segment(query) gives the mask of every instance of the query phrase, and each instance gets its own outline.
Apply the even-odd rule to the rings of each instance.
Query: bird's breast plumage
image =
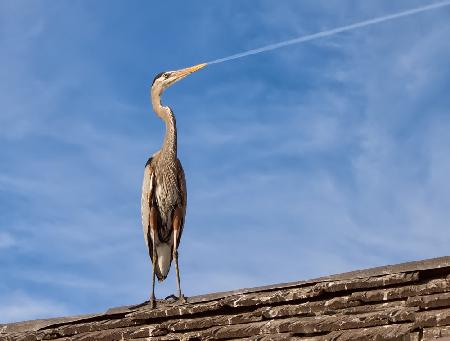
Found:
[[[155,192],[156,206],[158,207],[159,215],[161,219],[161,237],[164,239],[170,237],[172,225],[172,218],[173,212],[176,207],[181,207],[182,197],[177,181],[176,169],[169,167],[160,167],[156,173],[156,185]]]

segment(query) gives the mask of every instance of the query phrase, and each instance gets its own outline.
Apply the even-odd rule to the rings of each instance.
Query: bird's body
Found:
[[[156,249],[156,264],[155,273],[159,281],[164,280],[168,274],[173,256],[172,251],[174,246],[173,231],[172,225],[174,214],[176,209],[181,209],[181,221],[176,248],[178,247],[184,223],[184,219],[186,210],[186,186],[184,172],[178,157],[174,160],[163,160],[161,157],[161,152],[157,152],[147,161],[144,171],[144,179],[142,189],[141,210],[144,235],[151,259],[153,260],[153,243],[155,243]],[[152,239],[150,233],[150,210],[152,206],[157,209],[157,224],[155,240]]]
[[[150,300],[153,308],[155,304],[154,288],[155,284],[155,274],[160,282],[167,277],[173,258],[175,261],[179,299],[185,300],[181,293],[178,260],[178,248],[184,225],[186,211],[187,197],[186,184],[184,172],[177,155],[177,137],[176,120],[172,110],[168,107],[161,104],[161,94],[169,86],[206,65],[200,64],[196,66],[181,70],[164,72],[157,75],[152,83],[151,94],[152,106],[157,115],[165,122],[166,132],[161,150],[148,159],[144,171],[144,178],[142,187],[141,210],[144,236],[152,263],[152,292]]]

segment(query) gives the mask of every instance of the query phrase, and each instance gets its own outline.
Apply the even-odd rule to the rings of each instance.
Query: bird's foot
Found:
[[[155,309],[156,307],[156,300],[154,296],[151,296],[149,303],[150,303],[150,307],[151,309]]]
[[[165,298],[165,300],[170,302],[174,302],[179,299],[177,298],[179,297],[177,297],[173,294],[170,295]]]
[[[178,300],[179,304],[186,304],[187,302],[187,301],[186,297],[182,294],[180,294],[180,297],[179,295]]]
[[[173,294],[171,295],[166,297],[165,300],[171,302],[177,302],[179,304],[183,304],[187,303],[186,297],[183,295],[181,295],[178,297]]]

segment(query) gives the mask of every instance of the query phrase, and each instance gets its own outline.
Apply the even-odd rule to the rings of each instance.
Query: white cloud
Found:
[[[69,315],[69,310],[62,304],[51,301],[51,300],[33,297],[24,292],[16,291],[0,297],[0,301],[3,303],[0,306],[0,323],[8,323],[41,318],[64,316]]]
[[[255,104],[227,103],[228,112],[249,114],[249,121],[239,120],[232,129],[220,123],[198,129],[207,136],[194,135],[200,140],[211,135],[220,137],[214,141],[213,148],[222,145],[223,150],[237,146],[246,152],[237,152],[232,160],[234,167],[228,163],[229,173],[210,181],[204,179],[194,194],[200,202],[206,198],[220,204],[211,204],[210,210],[207,202],[195,203],[199,207],[240,221],[241,217],[257,216],[260,211],[266,220],[260,227],[262,233],[271,227],[271,220],[267,218],[272,209],[278,220],[277,229],[283,234],[288,233],[284,220],[301,229],[305,224],[323,232],[327,248],[335,244],[334,256],[343,258],[346,264],[362,267],[447,254],[446,244],[450,236],[445,226],[450,219],[446,204],[449,200],[447,174],[450,163],[446,125],[440,122],[441,130],[434,125],[435,118],[442,116],[435,103],[445,107],[445,97],[439,96],[448,82],[442,78],[448,76],[440,66],[448,63],[449,48],[444,38],[450,26],[440,13],[433,13],[434,23],[430,25],[431,14],[401,20],[351,34],[352,39],[342,39],[337,47],[344,58],[340,58],[338,63],[324,61],[313,77],[317,77],[316,86],[308,95],[279,91],[284,97],[277,100],[292,103],[292,98],[302,98],[290,106],[267,107],[267,97],[273,96],[279,89],[269,87],[256,93]],[[287,152],[302,159],[322,154],[325,160],[341,157],[337,168],[325,164],[311,165],[312,170],[299,168],[291,169],[292,175],[281,170],[282,166],[268,170],[254,155],[259,156],[270,165],[276,165],[281,156]],[[303,52],[295,49],[283,49],[276,54],[288,56],[285,67],[292,72],[302,74],[299,65]],[[251,112],[260,114],[272,111],[276,119],[262,124]],[[254,165],[250,177],[243,176],[239,169],[245,161]],[[345,88],[331,97],[336,89],[326,84],[334,78]],[[360,9],[371,18],[374,8],[373,4]],[[243,84],[231,84],[236,89],[250,89],[249,80]],[[312,258],[315,268],[323,267],[322,260]],[[273,24],[274,18],[271,13],[267,13],[268,26]],[[299,231],[291,237],[303,244]],[[234,98],[226,89],[221,89],[225,98]],[[272,181],[257,181],[263,176],[272,177]],[[338,167],[344,168],[344,174],[337,172]],[[270,198],[272,206],[268,205],[264,198]],[[236,240],[233,248],[244,242]],[[381,4],[376,10],[381,13],[383,9]],[[293,17],[299,13],[290,11]],[[254,266],[262,267],[262,262]]]
[[[87,277],[73,274],[54,271],[51,273],[40,270],[34,270],[30,269],[26,271],[21,270],[15,271],[14,276],[22,282],[31,282],[34,284],[44,284],[56,287],[65,287],[72,288],[76,290],[95,291],[108,290],[108,285],[97,279]]]
[[[0,250],[3,249],[9,248],[15,245],[16,244],[16,240],[15,239],[11,234],[4,232],[0,232]]]

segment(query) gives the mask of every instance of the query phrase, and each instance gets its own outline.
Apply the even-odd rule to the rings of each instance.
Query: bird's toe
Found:
[[[165,298],[166,301],[173,302],[179,299],[177,298],[179,297],[177,297],[173,294],[168,296]]]
[[[178,303],[181,304],[185,304],[187,303],[187,299],[184,295],[180,295],[180,297],[178,297]]]

